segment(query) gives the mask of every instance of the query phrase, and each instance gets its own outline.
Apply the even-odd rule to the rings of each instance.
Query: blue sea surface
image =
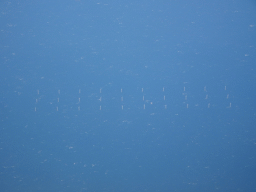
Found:
[[[256,2],[252,0],[180,1],[161,0],[119,1],[72,0],[38,1],[5,0],[0,2],[0,180],[0,192],[178,192],[256,192],[256,21]]]

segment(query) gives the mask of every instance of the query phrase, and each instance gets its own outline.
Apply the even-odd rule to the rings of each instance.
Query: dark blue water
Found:
[[[24,192],[72,192],[77,191],[104,192],[171,192],[201,192],[210,191],[232,192],[237,191],[252,192],[256,191],[256,136],[255,125],[256,121],[255,100],[256,76],[255,71],[256,47],[256,1],[186,1],[95,1],[73,0],[51,1],[1,1],[0,34],[0,162],[0,191],[7,192],[19,191]]]

